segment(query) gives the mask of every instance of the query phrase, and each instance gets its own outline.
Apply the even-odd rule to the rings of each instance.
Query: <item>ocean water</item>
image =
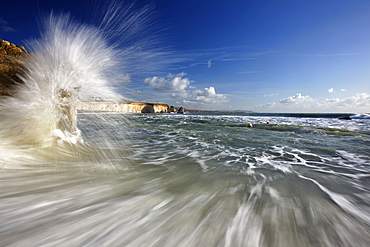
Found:
[[[324,114],[165,114],[75,113],[75,103],[91,96],[112,98],[118,97],[110,83],[116,76],[119,52],[108,45],[107,38],[98,28],[75,23],[67,16],[56,17],[52,15],[40,40],[34,42],[34,56],[25,63],[26,71],[19,77],[22,81],[12,96],[0,98],[0,246],[258,246],[370,246],[370,119],[368,114],[353,115],[350,121],[338,120],[345,115]],[[135,56],[135,48],[123,51],[129,59]]]
[[[78,125],[83,141],[62,146],[38,148],[23,147],[16,150],[2,150],[2,158],[0,201],[0,237],[3,246],[367,246],[370,242],[370,156],[370,121],[365,114],[349,122],[322,116],[299,117],[279,115],[207,114],[198,115],[154,114],[78,113]],[[248,123],[252,123],[254,127],[248,129]]]

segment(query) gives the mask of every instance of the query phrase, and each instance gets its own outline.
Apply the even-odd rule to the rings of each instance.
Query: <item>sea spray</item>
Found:
[[[165,63],[163,57],[168,54],[155,47],[158,41],[148,27],[153,11],[154,5],[145,5],[139,8],[134,4],[121,5],[113,2],[99,6],[103,8],[96,13],[102,14],[94,24],[83,24],[75,20],[68,14],[51,14],[44,22],[40,38],[29,42],[33,53],[25,62],[23,72],[18,76],[20,81],[12,96],[0,99],[1,130],[0,137],[16,144],[27,144],[43,146],[49,146],[58,141],[65,141],[74,143],[82,141],[77,125],[76,112],[75,108],[78,101],[89,101],[95,98],[111,101],[118,101],[123,97],[115,92],[119,83],[119,90],[122,94],[125,83],[130,82],[130,73],[149,71]]]
[[[119,156],[130,149],[126,146],[117,150],[114,143],[107,141],[106,136],[97,134],[93,142],[85,142],[78,125],[76,107],[77,102],[97,99],[117,102],[123,98],[117,91],[123,92],[125,86],[130,80],[130,73],[145,72],[155,68],[166,63],[163,58],[166,53],[154,47],[158,42],[153,33],[149,34],[150,30],[147,26],[152,19],[153,5],[147,5],[137,8],[135,4],[125,5],[110,2],[96,12],[103,15],[97,17],[89,24],[79,22],[68,14],[56,14],[52,12],[42,25],[40,38],[30,40],[28,46],[32,54],[24,60],[24,65],[16,80],[9,82],[15,85],[11,94],[0,98],[0,140],[2,144],[0,152],[6,168],[11,163],[15,166],[33,164],[34,170],[40,162],[52,161],[55,167],[61,167],[60,161],[66,159],[73,162],[75,167],[92,160],[86,169],[90,169],[92,164],[100,163],[99,169],[115,170],[119,168],[110,166],[110,157]],[[129,138],[126,131],[122,130],[114,135],[126,140]],[[131,124],[123,118],[124,129],[128,129]],[[104,122],[109,123],[109,119],[102,117]]]
[[[116,63],[114,58],[116,54],[113,48],[108,47],[99,31],[95,27],[74,23],[68,15],[56,16],[52,13],[45,25],[45,32],[40,40],[36,40],[32,42],[33,51],[34,55],[30,56],[25,63],[25,68],[20,77],[22,82],[13,95],[2,99],[0,106],[2,137],[7,137],[21,144],[29,144],[50,145],[56,139],[74,142],[81,140],[77,127],[75,106],[79,99],[85,100],[93,96],[108,98],[117,98],[108,81],[106,75],[113,72]]]

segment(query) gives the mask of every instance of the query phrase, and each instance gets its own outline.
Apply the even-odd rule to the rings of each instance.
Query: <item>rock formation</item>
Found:
[[[170,106],[169,111],[170,113],[174,113],[177,112],[175,107],[174,106]]]
[[[124,103],[104,102],[81,102],[77,105],[76,109],[82,111],[101,111],[110,112],[133,113],[168,113],[169,111],[169,106],[166,104],[161,104],[139,103]]]
[[[149,104],[145,106],[141,111],[141,113],[154,113],[154,108],[152,104]]]
[[[179,114],[184,114],[185,113],[185,109],[182,107],[180,107],[177,112]]]
[[[23,82],[19,78],[19,76],[22,72],[24,70],[23,61],[30,53],[26,51],[24,47],[19,45],[17,46],[7,41],[0,39],[0,95],[11,95],[16,85]]]
[[[28,53],[23,46],[19,45],[16,45],[7,41],[5,41],[0,38],[0,54],[4,55],[8,55],[18,57],[22,57],[28,54]]]

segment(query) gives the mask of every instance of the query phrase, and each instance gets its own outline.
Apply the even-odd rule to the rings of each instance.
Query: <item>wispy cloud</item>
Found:
[[[270,97],[278,95],[280,93],[273,93],[269,94],[265,94],[264,97]]]
[[[224,58],[219,60],[222,61],[239,61],[248,60],[252,60],[256,58],[248,57],[242,57],[240,58]]]
[[[192,63],[187,67],[193,67],[199,65],[206,65],[209,69],[210,65],[209,67],[209,62],[195,62],[197,63]]]
[[[232,62],[253,60],[258,58],[280,53],[285,52],[280,50],[268,51],[255,51],[255,48],[248,46],[229,46],[227,47],[221,47],[209,49],[205,49],[185,50],[181,51],[181,55],[183,60],[181,65],[184,69],[188,67],[193,67],[199,65],[206,65],[208,68],[213,65],[213,62]],[[186,66],[185,63],[190,64]]]
[[[330,93],[334,93],[334,91],[335,93],[334,88],[329,88],[328,91]]]
[[[4,31],[5,32],[16,32],[16,30],[10,26],[9,27],[8,22],[1,18],[0,19],[0,30]]]
[[[345,56],[352,56],[360,54],[358,53],[338,53],[336,54],[301,54],[304,56],[322,57],[330,57]]]
[[[262,71],[241,71],[243,72],[238,72],[236,73],[246,74],[259,73]]]

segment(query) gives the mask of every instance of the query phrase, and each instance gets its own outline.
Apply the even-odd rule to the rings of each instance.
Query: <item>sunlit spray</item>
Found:
[[[140,36],[149,15],[150,7],[146,7],[136,12],[132,12],[132,6],[122,8],[109,6],[116,11],[107,11],[99,25],[93,25],[81,24],[71,18],[68,14],[56,15],[52,13],[45,22],[41,38],[30,42],[33,54],[25,62],[25,68],[19,76],[22,83],[16,89],[12,96],[3,98],[0,103],[1,127],[0,137],[17,144],[27,144],[43,146],[50,146],[57,142],[64,141],[75,143],[82,141],[81,134],[77,127],[76,104],[80,101],[89,101],[93,97],[117,101],[120,97],[115,91],[113,87],[121,79],[130,78],[127,72],[134,67],[130,63],[137,65],[144,60],[147,67],[155,67],[155,64],[160,64],[159,59],[153,62],[153,58],[162,56],[164,54],[146,44],[153,44],[153,38],[144,38]],[[112,45],[107,44],[114,39],[116,43]],[[134,47],[140,47],[140,52]],[[120,43],[124,39],[126,43]]]

